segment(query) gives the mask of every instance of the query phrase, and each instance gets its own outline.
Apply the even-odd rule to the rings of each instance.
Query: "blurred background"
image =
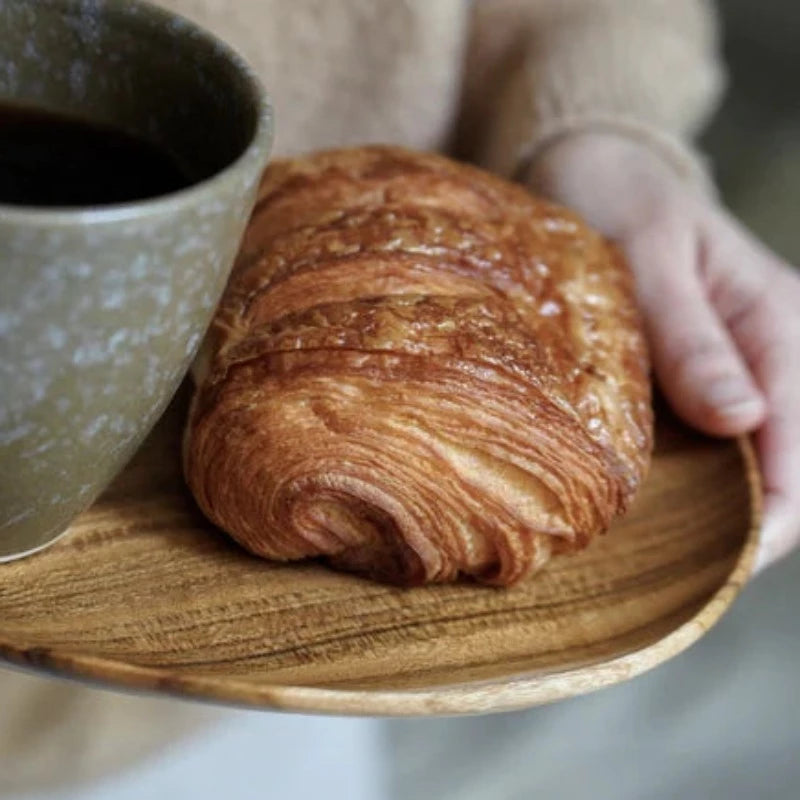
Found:
[[[730,85],[726,100],[702,141],[703,148],[712,156],[718,181],[728,204],[767,242],[793,264],[800,264],[800,225],[798,219],[800,204],[800,89],[796,78],[800,73],[800,4],[795,0],[767,0],[757,3],[750,0],[718,0],[725,30],[725,53],[729,67]]]

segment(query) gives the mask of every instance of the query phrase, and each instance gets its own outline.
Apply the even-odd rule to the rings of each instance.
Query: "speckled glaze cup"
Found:
[[[157,199],[91,209],[42,209],[0,205],[0,561],[32,553],[55,540],[96,497],[131,456],[175,392],[201,340],[223,288],[254,201],[258,180],[268,159],[273,133],[268,98],[246,64],[223,44],[185,20],[135,0],[0,0],[0,103],[19,103],[119,126],[145,136],[170,152],[194,182],[189,188]]]

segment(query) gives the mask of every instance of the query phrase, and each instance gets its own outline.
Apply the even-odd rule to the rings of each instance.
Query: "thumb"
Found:
[[[697,240],[691,225],[681,221],[671,222],[661,221],[630,235],[623,245],[636,277],[638,297],[644,316],[655,371],[663,391],[675,411],[689,423],[706,433],[720,436],[740,434],[753,429],[761,423],[766,412],[765,401],[725,326],[708,300],[697,269]]]

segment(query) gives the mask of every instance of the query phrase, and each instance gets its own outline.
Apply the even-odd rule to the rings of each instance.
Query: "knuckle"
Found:
[[[729,328],[733,330],[740,328],[759,318],[770,315],[772,305],[767,283],[759,277],[745,275],[740,272],[713,282],[709,290],[709,298]]]
[[[667,370],[680,379],[689,380],[699,377],[706,379],[720,375],[731,373],[737,365],[733,364],[729,349],[724,342],[712,338],[683,341],[676,346],[672,358],[667,361]]]
[[[681,267],[686,259],[675,259],[669,254],[674,254],[676,250],[675,243],[681,241],[686,238],[687,224],[668,211],[663,212],[663,216],[656,216],[658,212],[652,211],[652,217],[638,229],[631,240],[640,257],[651,261],[655,259],[672,263],[675,270]]]
[[[776,375],[794,366],[797,349],[797,344],[792,337],[773,336],[768,338],[756,353],[755,360],[768,375]]]

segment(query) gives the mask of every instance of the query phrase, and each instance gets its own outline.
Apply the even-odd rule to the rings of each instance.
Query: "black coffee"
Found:
[[[191,183],[172,158],[152,144],[115,128],[64,115],[0,103],[0,204],[54,207],[99,206],[157,197],[185,187]]]

